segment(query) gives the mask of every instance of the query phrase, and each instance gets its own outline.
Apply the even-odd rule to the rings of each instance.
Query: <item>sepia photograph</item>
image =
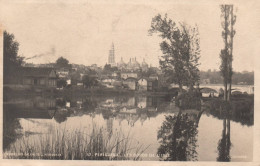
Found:
[[[259,41],[259,18],[256,1],[191,1],[157,1],[151,0],[131,1],[95,1],[83,0],[77,1],[16,0],[0,2],[0,29],[2,57],[1,64],[2,87],[1,136],[1,160],[7,163],[13,161],[18,163],[32,160],[38,164],[42,161],[71,160],[80,160],[101,162],[120,161],[127,164],[132,161],[148,161],[159,164],[180,162],[242,162],[246,164],[257,161],[256,148],[259,141],[259,129],[255,111],[256,64],[257,45]]]

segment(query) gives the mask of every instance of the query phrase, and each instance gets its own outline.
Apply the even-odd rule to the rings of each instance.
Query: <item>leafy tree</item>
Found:
[[[190,88],[194,88],[193,87],[200,79],[198,65],[199,67],[200,49],[200,45],[199,36],[198,27],[196,26],[193,28],[184,24],[181,24],[181,28],[182,27],[185,41],[182,55],[184,56],[185,67],[188,72],[189,79],[186,81],[188,81],[187,84]]]
[[[86,71],[86,74],[91,75],[97,75],[98,74],[97,71],[96,71],[92,69],[88,69],[88,71]]]
[[[205,79],[209,79],[209,83],[214,84],[219,84],[223,83],[223,78],[221,76],[220,71],[218,71],[214,70],[214,71],[209,70],[207,71],[200,71],[200,81],[201,79],[202,83],[204,83],[203,80]]]
[[[83,81],[84,86],[88,88],[90,88],[97,85],[98,83],[97,79],[95,78],[97,77],[93,77],[88,75],[84,75],[82,79]]]
[[[80,73],[76,71],[76,72],[71,73],[70,75],[71,79],[71,83],[72,85],[76,85],[79,80],[80,82],[81,75],[80,77]]]
[[[254,85],[254,72],[237,72],[233,71],[232,78],[232,84],[239,84]],[[223,78],[220,72],[221,71],[200,71],[200,78],[203,84],[203,80],[205,79],[209,79],[211,84],[219,84],[223,83]]]
[[[57,99],[56,102],[56,106],[61,107],[65,107],[66,105],[66,101],[62,99]]]
[[[147,71],[142,71],[141,74],[143,77],[150,77],[148,76],[157,74],[156,70],[154,70],[154,69],[150,67],[150,69],[149,67]]]
[[[181,92],[184,84],[192,88],[195,83],[199,80],[199,72],[198,67],[199,63],[198,63],[200,51],[198,33],[198,27],[192,28],[184,24],[180,24],[179,26],[174,22],[170,19],[167,18],[167,14],[163,19],[160,14],[152,18],[151,28],[149,31],[150,34],[156,33],[160,33],[159,37],[160,36],[163,40],[160,45],[163,55],[160,60],[160,66],[165,75],[168,79],[169,82],[178,84]]]
[[[254,85],[254,72],[244,72],[242,73],[238,72],[234,72],[232,78],[232,83],[235,84],[241,83],[250,85]]]
[[[15,38],[13,34],[9,34],[8,32],[4,31],[4,41],[3,45],[4,47],[3,51],[4,57],[3,56],[4,64],[4,69],[3,67],[4,73],[4,83],[10,83],[10,82],[14,77],[18,67],[20,67],[23,62],[24,57],[19,56],[18,53],[19,48],[19,44],[16,40],[15,42]]]
[[[108,72],[113,72],[118,71],[118,68],[116,67],[111,67],[111,65],[110,64],[106,64],[103,69],[103,72],[107,73]]]
[[[60,80],[57,80],[57,87],[62,88],[62,87],[66,87],[67,83],[66,80],[62,79],[58,79]]]
[[[69,68],[70,70],[71,66],[72,65],[70,65],[68,60],[62,57],[59,57],[56,61],[56,67],[59,68]]]
[[[233,70],[232,71],[233,51],[233,38],[235,34],[235,29],[234,31],[233,27],[236,21],[236,17],[233,13],[233,5],[222,5],[220,6],[221,12],[221,18],[223,18],[223,20],[221,24],[223,29],[222,33],[223,41],[224,39],[225,48],[221,50],[220,55],[221,61],[220,70],[223,78],[224,88],[224,99],[226,100],[230,100],[231,94],[231,89]],[[228,83],[229,85],[229,91],[227,90],[228,88]]]

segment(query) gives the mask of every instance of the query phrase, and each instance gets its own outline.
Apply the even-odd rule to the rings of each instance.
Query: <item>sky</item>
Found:
[[[69,60],[70,63],[74,63],[88,65],[95,64],[101,66],[107,63],[109,51],[113,42],[115,47],[115,54],[116,62],[120,62],[121,56],[125,62],[134,57],[140,62],[144,60],[153,66],[159,66],[159,58],[162,54],[159,44],[162,40],[156,33],[149,37],[148,31],[150,28],[152,18],[158,14],[167,14],[169,18],[176,22],[184,22],[189,25],[193,26],[197,25],[199,29],[201,54],[200,64],[200,70],[218,70],[220,63],[219,52],[224,47],[224,43],[221,37],[221,23],[219,3],[215,1],[183,1],[148,1],[144,0],[138,1],[89,1],[81,0],[76,2],[68,1],[33,1],[35,0],[25,1],[19,1],[5,2],[4,5],[0,5],[0,20],[2,28],[15,35],[16,40],[20,43],[19,54],[25,57],[26,62],[41,63],[55,62],[58,57],[62,56]],[[256,46],[255,42],[258,38],[257,34],[257,15],[255,1],[236,1],[234,4],[237,21],[234,27],[236,34],[234,38],[233,67],[235,71],[253,71],[256,53]]]

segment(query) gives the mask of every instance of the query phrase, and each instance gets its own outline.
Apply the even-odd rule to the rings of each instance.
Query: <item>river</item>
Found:
[[[252,105],[242,109],[233,105],[230,116],[226,116],[215,110],[202,106],[200,110],[196,109],[181,109],[175,106],[175,104],[165,97],[140,96],[125,96],[98,96],[50,97],[45,97],[41,96],[31,97],[22,97],[5,102],[4,107],[4,158],[13,158],[60,159],[95,159],[99,160],[104,159],[149,160],[153,161],[158,160],[187,161],[252,161],[253,155],[253,114]]]

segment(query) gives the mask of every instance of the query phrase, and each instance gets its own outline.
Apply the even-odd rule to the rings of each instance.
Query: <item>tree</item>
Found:
[[[223,29],[222,33],[223,41],[224,39],[225,48],[221,50],[220,54],[221,62],[220,68],[221,74],[223,78],[224,90],[224,99],[226,100],[230,100],[231,94],[231,89],[233,70],[232,71],[233,51],[233,38],[235,34],[235,29],[234,31],[233,27],[236,21],[236,17],[233,13],[233,5],[222,5],[220,6],[221,12],[221,18],[223,18],[223,20],[221,24]],[[229,85],[229,91],[228,88],[228,83]]]
[[[98,83],[97,79],[95,78],[97,77],[93,77],[88,75],[84,75],[82,79],[83,81],[84,86],[88,88],[90,88],[97,85]]]
[[[142,71],[142,73],[141,73],[143,77],[148,77],[152,75],[156,75],[157,73],[155,69],[150,67],[150,69],[149,67],[147,71]]]
[[[164,74],[168,79],[169,82],[174,83],[179,85],[180,92],[182,92],[182,88],[184,85],[189,86],[191,90],[194,84],[199,81],[199,72],[198,67],[199,63],[198,63],[200,52],[198,32],[198,27],[192,28],[183,23],[177,26],[177,24],[170,19],[167,18],[167,14],[163,19],[160,14],[152,18],[151,28],[148,32],[151,34],[160,32],[160,36],[163,40],[160,45],[163,55],[160,60],[160,66]]]
[[[66,87],[67,83],[66,80],[62,79],[58,79],[60,80],[57,80],[57,87],[62,88],[62,87]]]
[[[4,56],[4,69],[3,67],[4,73],[4,83],[8,83],[12,80],[11,79],[15,77],[14,74],[15,74],[18,67],[20,67],[23,62],[23,60],[24,58],[18,55],[19,48],[19,44],[16,40],[15,42],[15,38],[13,34],[9,34],[8,32],[4,31],[4,42],[3,44],[4,48],[3,52]]]
[[[59,57],[56,61],[56,67],[59,68],[71,68],[71,65],[70,65],[68,60],[62,57]]]
[[[105,73],[109,72],[113,72],[118,71],[118,68],[117,67],[113,67],[109,64],[106,64],[103,69],[104,74]]]
[[[181,24],[181,25],[183,32],[185,41],[182,55],[184,56],[185,67],[188,72],[188,79],[189,77],[187,84],[190,88],[191,89],[200,79],[198,66],[199,66],[200,50],[200,45],[199,36],[198,27],[196,26],[193,28],[184,24]]]
[[[71,83],[72,85],[76,85],[78,82],[79,81],[81,80],[81,76],[79,72],[77,71],[70,74],[71,79]]]
[[[86,72],[86,74],[91,75],[97,75],[98,74],[97,71],[96,71],[92,69],[88,69]]]

